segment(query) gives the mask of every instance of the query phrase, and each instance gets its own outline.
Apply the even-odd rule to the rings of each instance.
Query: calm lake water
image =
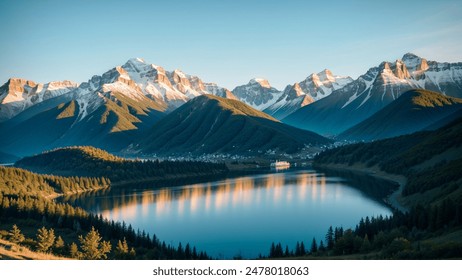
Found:
[[[136,229],[144,230],[151,234],[155,233],[160,240],[175,246],[180,242],[184,245],[188,242],[199,250],[204,250],[213,257],[229,259],[239,255],[245,258],[255,258],[260,254],[267,255],[272,242],[281,242],[282,246],[288,245],[290,249],[294,248],[297,241],[303,241],[308,249],[314,236],[318,242],[323,238],[329,226],[353,227],[365,216],[391,215],[390,209],[381,202],[380,198],[391,190],[390,184],[367,176],[355,176],[348,174],[327,173],[313,170],[297,171],[243,176],[211,182],[166,188],[156,188],[140,185],[108,190],[96,193],[65,198],[70,202],[109,219],[126,222]]]

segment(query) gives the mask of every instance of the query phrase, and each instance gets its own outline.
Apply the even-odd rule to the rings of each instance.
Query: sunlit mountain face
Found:
[[[424,89],[434,91],[452,97],[462,97],[462,63],[449,63],[430,61],[407,52],[402,58],[392,62],[383,62],[378,66],[371,68],[357,79],[341,88],[334,91],[327,97],[303,107],[282,120],[286,123],[301,128],[313,131],[323,135],[336,135],[365,120],[401,96],[404,92],[414,89]]]

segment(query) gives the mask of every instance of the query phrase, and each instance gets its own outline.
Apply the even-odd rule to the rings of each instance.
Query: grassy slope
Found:
[[[425,129],[435,123],[454,113],[462,108],[462,99],[449,97],[439,93],[425,90],[412,90],[402,94],[399,98],[388,105],[367,119],[344,132],[337,137],[343,139],[364,140],[368,141],[376,139],[382,139],[411,133]],[[448,123],[441,123],[442,126]]]
[[[47,149],[58,139],[63,136],[76,119],[78,114],[78,106],[75,106],[75,102],[71,101],[40,113],[31,118],[9,127],[9,122],[0,125],[0,130],[2,137],[0,141],[3,151],[22,156],[39,152],[43,149]],[[9,121],[14,123],[15,119]]]
[[[250,153],[265,152],[269,150],[277,150],[290,153],[296,152],[307,144],[326,144],[330,141],[314,133],[298,129],[285,125],[268,115],[252,108],[239,101],[226,99],[209,95],[204,95],[194,99],[173,112],[156,124],[147,136],[138,143],[137,148],[147,153],[195,153],[199,154],[206,153]]]
[[[0,238],[0,260],[65,260],[70,259],[50,254],[32,251],[28,248],[23,246],[12,243],[4,239]]]

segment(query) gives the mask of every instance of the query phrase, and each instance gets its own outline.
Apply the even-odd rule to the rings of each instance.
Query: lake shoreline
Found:
[[[403,204],[401,195],[404,188],[407,182],[406,176],[387,173],[375,166],[373,167],[367,167],[366,165],[360,164],[349,165],[345,164],[317,164],[313,163],[313,168],[319,167],[334,170],[345,170],[360,174],[367,175],[384,180],[390,181],[398,184],[400,187],[384,199],[384,200],[388,205],[394,209],[403,213],[407,213],[409,211],[408,207]]]
[[[109,192],[94,196],[70,197],[68,202],[96,215],[102,215],[107,219],[125,223],[157,236],[160,240],[168,240],[173,244],[191,244],[206,251],[208,255],[218,258],[231,259],[236,256],[247,258],[255,258],[267,252],[273,242],[280,240],[291,249],[298,242],[302,241],[308,245],[312,238],[319,240],[324,237],[327,229],[333,225],[341,225],[345,227],[354,227],[363,214],[390,216],[392,212],[390,207],[362,190],[361,186],[355,186],[356,181],[322,174],[309,167],[301,169],[297,168],[276,172],[269,169],[261,169],[258,174],[246,172],[242,177],[235,173],[235,178],[215,181],[208,181],[198,184],[187,184],[177,188],[164,187],[156,191],[150,191],[160,186],[147,184]],[[370,178],[365,182],[375,182]],[[295,232],[286,229],[296,228]],[[381,186],[390,185],[382,182]]]

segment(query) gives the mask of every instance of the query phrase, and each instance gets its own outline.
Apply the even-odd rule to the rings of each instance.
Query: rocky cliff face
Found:
[[[233,89],[232,93],[243,102],[258,110],[262,111],[263,110],[276,102],[282,92],[271,86],[269,82],[265,79],[260,78],[256,78],[251,80],[245,85],[239,86]]]
[[[78,87],[78,84],[70,81],[57,81],[44,84],[36,83],[33,81],[16,78],[12,78],[0,88],[0,122],[10,119],[26,109],[34,105],[51,98],[71,92]]]
[[[307,105],[330,95],[335,90],[343,87],[354,80],[347,76],[336,76],[329,70],[326,69],[316,74],[314,73],[308,76],[305,80],[286,87],[276,102],[263,111],[279,119],[282,119],[299,109]]]

